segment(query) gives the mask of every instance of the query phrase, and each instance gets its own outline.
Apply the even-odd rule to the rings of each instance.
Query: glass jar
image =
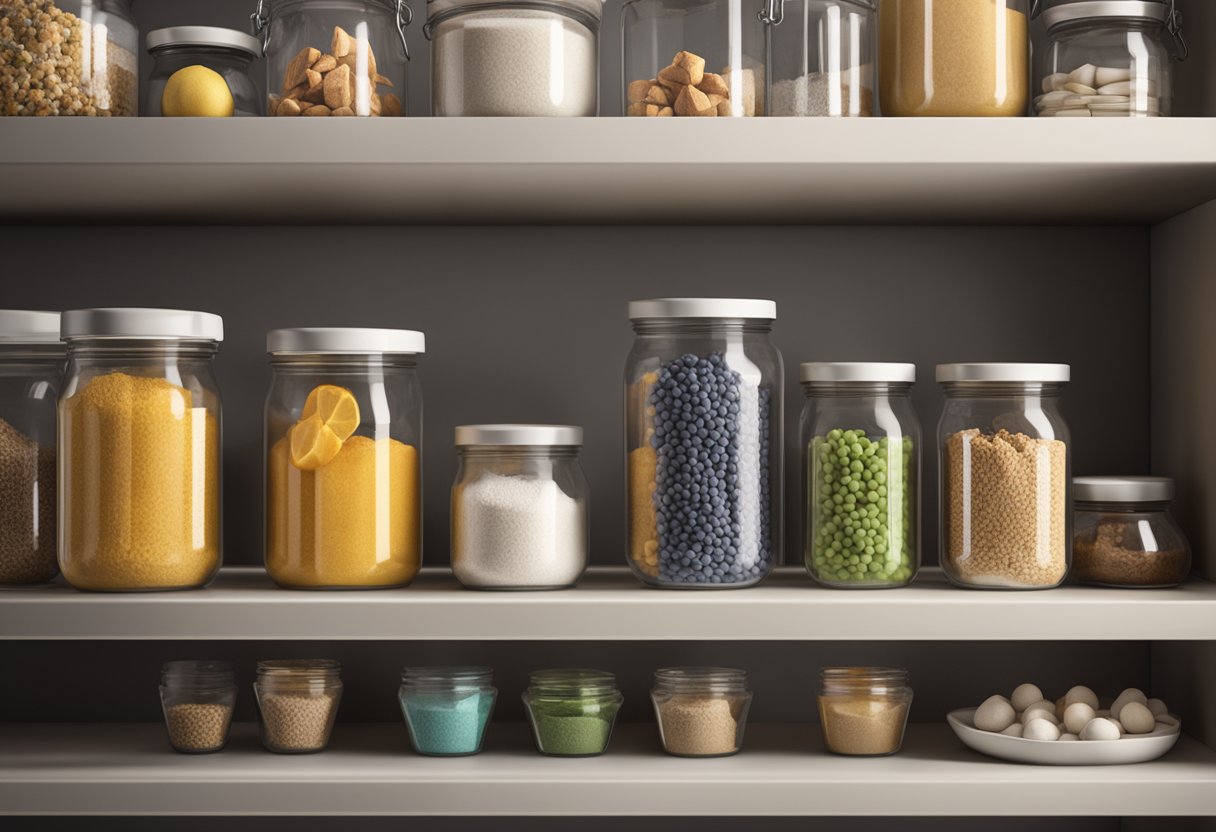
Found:
[[[454,430],[459,462],[451,497],[451,562],[454,575],[466,587],[478,589],[555,589],[573,586],[585,570],[588,560],[588,485],[577,456],[584,437],[580,427],[553,425],[468,425]]]
[[[212,753],[221,750],[227,741],[237,694],[233,666],[227,662],[209,661],[170,661],[162,667],[160,693],[169,744],[175,751],[190,754]]]
[[[875,77],[877,24],[875,0],[772,0],[769,13],[773,14],[770,49],[773,74],[767,114],[771,116],[850,117],[877,115]]]
[[[492,685],[493,671],[490,667],[452,667],[408,667],[403,670],[399,699],[413,748],[420,755],[445,757],[474,755],[480,752],[497,696],[497,689]]]
[[[916,376],[914,364],[854,363],[809,363],[801,365],[801,378],[806,397],[801,424],[801,444],[807,494],[804,519],[805,563],[812,577],[821,585],[852,588],[883,588],[910,584],[919,568],[920,427],[909,396]]]
[[[882,0],[879,9],[879,58],[881,107],[884,116],[1022,116],[1027,112],[1030,50],[1027,0]]]
[[[522,697],[526,708],[538,752],[547,756],[566,757],[581,757],[598,756],[607,750],[617,714],[623,701],[612,674],[596,670],[543,670],[530,673],[530,685]]]
[[[752,700],[745,671],[740,669],[707,667],[662,668],[656,671],[652,700],[655,709],[662,747],[670,755],[684,757],[717,757],[733,755],[741,750],[748,711]]]
[[[768,26],[759,19],[767,0],[625,0],[622,10],[624,106],[627,116],[764,116]]]
[[[1062,364],[950,364],[937,367],[937,379],[944,387],[946,400],[939,427],[940,464],[941,564],[947,577],[958,586],[995,589],[1044,589],[1060,585],[1068,573],[1071,544],[1071,439],[1059,407],[1059,397],[1070,376],[1070,367]]]
[[[421,477],[422,397],[416,358],[426,350],[423,333],[406,330],[325,328],[271,330],[266,340],[273,374],[265,408],[266,492],[266,569],[279,586],[298,589],[383,588],[405,586],[421,568]]]
[[[494,3],[477,0],[428,0],[427,36],[432,42],[432,115],[441,116],[594,117],[598,112],[598,36],[602,15],[603,0],[500,0]]]
[[[818,705],[825,746],[829,752],[849,756],[885,756],[897,753],[901,748],[913,697],[906,670],[880,667],[830,667],[822,669]]]
[[[625,368],[629,562],[638,577],[651,586],[687,588],[737,588],[755,584],[770,573],[783,548],[783,368],[781,355],[769,338],[777,307],[771,300],[675,299],[632,301],[629,311],[636,337]]]
[[[211,366],[224,330],[219,316],[203,312],[132,308],[71,310],[62,315],[62,334],[68,349],[67,373],[58,406],[59,488],[59,564],[65,578],[78,589],[116,591],[185,589],[206,586],[221,565],[221,400]]]
[[[261,36],[266,62],[269,94],[267,116],[404,116],[409,55],[404,28],[412,21],[412,9],[402,0],[259,0],[253,18],[255,31]]]
[[[266,750],[276,753],[291,754],[316,753],[326,749],[334,725],[343,689],[339,661],[318,659],[299,659],[295,660],[266,660],[258,662],[254,687],[257,704],[261,739]]]
[[[0,309],[0,587],[35,585],[51,581],[59,572],[56,547],[56,403],[64,367],[64,348],[60,338],[60,313]]]
[[[136,116],[138,105],[138,30],[131,12],[130,0],[0,0],[0,20],[12,21],[8,29],[0,30],[0,116]]]
[[[1073,577],[1080,582],[1105,586],[1143,588],[1175,586],[1187,580],[1191,569],[1191,548],[1169,509],[1175,493],[1174,480],[1161,477],[1084,477],[1074,479],[1075,512],[1073,546]]]
[[[1035,113],[1040,116],[1147,117],[1170,116],[1172,106],[1172,60],[1187,55],[1180,27],[1181,15],[1175,10],[1173,0],[1167,4],[1156,0],[1108,0],[1058,5],[1044,10],[1041,17],[1047,29],[1046,46],[1038,55]]]
[[[153,60],[152,74],[144,88],[140,116],[259,116],[263,114],[263,103],[250,75],[251,61],[262,52],[258,38],[236,30],[204,26],[185,26],[154,30],[146,38],[147,49]],[[178,80],[173,85],[192,88],[190,97],[180,95],[167,85],[176,74]]]

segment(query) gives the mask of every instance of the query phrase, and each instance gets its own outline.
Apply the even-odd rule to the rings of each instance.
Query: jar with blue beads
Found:
[[[630,302],[629,311],[636,338],[625,369],[628,506],[628,563],[646,585],[665,588],[700,589],[743,588],[765,579],[781,556],[783,536],[783,362],[770,337],[777,306],[770,300],[703,298],[668,298]]]

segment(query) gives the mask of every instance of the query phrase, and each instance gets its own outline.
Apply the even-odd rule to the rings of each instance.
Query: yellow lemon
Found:
[[[315,470],[331,462],[341,450],[344,442],[351,437],[359,425],[361,417],[357,401],[350,390],[334,385],[320,385],[312,390],[307,399],[299,421],[290,431],[291,461],[299,470]]]
[[[292,427],[289,434],[291,457],[292,464],[298,469],[308,471],[316,470],[330,462],[338,455],[342,448],[344,442],[317,417],[302,420]]]
[[[231,117],[234,112],[234,102],[230,89],[222,76],[210,68],[199,65],[192,65],[174,72],[167,81],[162,97],[162,115],[172,117]]]

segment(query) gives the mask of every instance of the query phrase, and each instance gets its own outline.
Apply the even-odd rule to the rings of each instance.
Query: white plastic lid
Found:
[[[428,20],[433,20],[436,16],[465,7],[477,7],[477,11],[487,11],[492,13],[496,11],[510,11],[514,7],[526,8],[537,10],[537,5],[533,3],[529,4],[505,2],[498,6],[487,7],[484,0],[426,0]],[[591,16],[598,21],[602,19],[602,13],[605,0],[539,0],[542,4],[560,8],[565,8]]]
[[[219,27],[203,26],[178,26],[159,29],[149,32],[146,37],[146,48],[150,53],[157,49],[172,46],[207,46],[234,49],[256,57],[261,54],[261,43],[257,38],[242,31]]]
[[[384,353],[401,354],[421,354],[425,352],[425,335],[421,332],[410,330],[370,328],[307,327],[270,330],[267,335],[267,351],[272,354],[291,353],[341,353],[364,354]]]
[[[483,424],[458,426],[455,429],[455,445],[459,447],[468,446],[581,446],[583,442],[583,431],[581,427],[564,425],[520,424]]]
[[[96,308],[66,311],[61,317],[61,335],[64,340],[99,338],[209,340],[219,342],[223,340],[223,324],[220,315],[198,311],[146,308]]]
[[[0,310],[0,343],[13,344],[36,344],[55,343],[60,341],[60,312],[21,310]]]
[[[1166,477],[1134,476],[1119,477],[1109,476],[1097,476],[1095,477],[1077,477],[1073,479],[1075,501],[1118,503],[1167,502],[1173,501],[1175,494],[1174,479]]]
[[[628,312],[630,320],[651,319],[706,318],[776,320],[776,301],[759,299],[709,298],[661,298],[629,302]]]
[[[936,369],[936,380],[940,383],[1061,383],[1070,381],[1070,366],[1066,364],[1026,363],[957,363],[938,365]]]
[[[915,383],[916,365],[909,363],[862,362],[809,362],[800,365],[801,381],[805,383],[844,383],[848,382],[899,383]]]

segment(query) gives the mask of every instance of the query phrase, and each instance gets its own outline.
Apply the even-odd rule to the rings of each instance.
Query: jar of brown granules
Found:
[[[818,705],[825,746],[829,752],[851,756],[884,756],[896,753],[901,748],[913,696],[906,670],[880,667],[830,667],[822,669]]]
[[[732,755],[740,750],[752,695],[748,687],[746,671],[732,668],[700,667],[678,667],[657,669],[652,697],[663,749],[674,756],[691,757],[715,757]]]
[[[1187,580],[1191,566],[1191,551],[1186,538],[1169,511],[1175,492],[1174,480],[1162,477],[1081,477],[1074,480],[1076,507],[1073,547],[1073,576],[1081,582],[1108,586],[1142,588],[1174,586]]]
[[[343,688],[340,678],[340,665],[336,660],[272,660],[259,662],[254,686],[258,707],[260,728],[263,745],[270,752],[291,754],[320,752],[327,746],[334,723]]]
[[[170,661],[162,667],[160,692],[169,743],[177,752],[193,754],[209,753],[221,750],[227,741],[237,694],[232,664],[216,661]]]

